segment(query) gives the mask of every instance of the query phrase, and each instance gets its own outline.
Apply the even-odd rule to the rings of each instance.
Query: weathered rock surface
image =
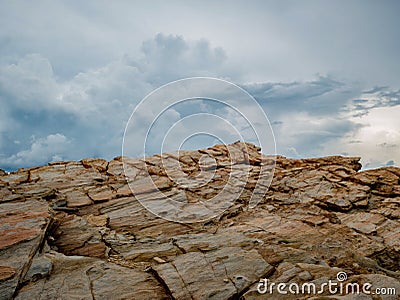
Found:
[[[119,157],[109,162],[101,159],[85,159],[79,162],[58,162],[35,168],[23,169],[10,174],[0,171],[0,299],[239,299],[264,299],[400,299],[400,168],[388,167],[360,172],[359,158],[337,156],[311,159],[289,159],[278,155],[271,187],[267,190],[269,174],[263,174],[263,166],[270,164],[273,158],[261,155],[257,147],[242,142],[227,146],[219,145],[203,150],[157,155],[143,159],[129,159],[129,174],[124,173],[123,158]],[[337,272],[346,272],[348,279],[344,282],[370,283],[375,287],[396,288],[397,295],[314,295],[273,294],[262,295],[257,290],[260,279],[266,278],[275,283],[298,283],[311,282],[318,284],[336,279]],[[228,205],[217,202],[212,203],[228,209],[213,219],[189,224],[168,221],[152,214],[139,203],[136,196],[156,207],[159,195],[156,188],[180,205],[195,208],[200,201],[204,207],[227,186],[225,196]],[[254,208],[248,208],[256,183],[265,183],[261,202]],[[148,170],[155,185],[148,185],[144,178]],[[188,217],[199,217],[194,209]],[[134,187],[135,197],[130,188]]]

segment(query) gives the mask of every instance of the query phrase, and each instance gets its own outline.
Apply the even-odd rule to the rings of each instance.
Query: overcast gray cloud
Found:
[[[240,1],[202,1],[189,3],[185,1],[121,1],[114,3],[103,1],[42,1],[34,4],[24,1],[0,2],[0,168],[11,169],[41,164],[53,160],[100,156],[108,159],[121,154],[122,135],[129,116],[136,104],[149,92],[170,81],[192,76],[209,76],[227,79],[236,83],[253,95],[268,115],[273,126],[279,154],[300,157],[336,154],[361,155],[366,166],[399,165],[400,125],[398,119],[400,103],[399,83],[400,73],[400,40],[398,11],[400,6],[398,1],[251,1]],[[171,126],[178,119],[191,112],[221,112],[219,107],[203,105],[201,109],[195,106],[182,106],[170,112],[163,127]],[[221,131],[223,137],[229,138],[229,133]]]
[[[222,48],[212,48],[206,40],[187,42],[180,36],[157,34],[156,36],[143,42],[141,56],[136,58],[126,55],[101,67],[78,73],[70,79],[58,79],[49,60],[40,54],[27,54],[14,63],[3,64],[0,68],[0,98],[5,111],[1,128],[2,138],[0,162],[3,167],[7,169],[44,163],[56,159],[77,159],[88,156],[101,156],[109,159],[120,154],[121,150],[123,132],[131,112],[143,97],[154,89],[172,80],[195,75],[205,75],[223,76],[219,69],[226,59]]]

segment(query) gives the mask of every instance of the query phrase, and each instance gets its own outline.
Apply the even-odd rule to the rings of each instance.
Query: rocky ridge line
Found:
[[[388,167],[360,172],[359,158],[338,156],[310,159],[289,159],[278,155],[272,184],[260,203],[253,210],[247,207],[257,180],[265,175],[259,173],[263,164],[270,163],[271,158],[261,154],[258,147],[245,143],[236,143],[228,146],[220,145],[197,151],[184,151],[147,157],[145,161],[132,159],[130,163],[138,167],[134,181],[138,183],[148,170],[159,188],[172,199],[183,192],[190,201],[213,198],[224,186],[230,174],[236,174],[231,189],[235,191],[236,184],[245,186],[240,195],[222,215],[207,222],[185,224],[166,221],[147,211],[133,196],[123,172],[122,158],[118,157],[108,162],[101,159],[87,159],[77,162],[57,162],[8,174],[0,171],[0,299],[239,299],[266,298],[255,290],[260,278],[267,278],[272,282],[312,282],[319,283],[335,278],[339,270],[347,273],[349,282],[369,282],[378,287],[395,287],[400,294],[400,168]],[[212,180],[202,187],[181,187],[168,177],[161,164],[161,158],[178,161],[185,175],[196,176],[202,171],[213,172]],[[274,299],[307,299],[311,296],[273,294]],[[150,186],[136,186],[151,200],[154,192]],[[248,170],[250,175],[243,185],[241,170]],[[327,299],[357,299],[352,296],[341,295]],[[397,299],[398,296],[383,296],[381,299]],[[205,155],[208,159],[205,167],[201,162]],[[365,295],[361,299],[380,299]],[[140,169],[144,164],[147,170]]]

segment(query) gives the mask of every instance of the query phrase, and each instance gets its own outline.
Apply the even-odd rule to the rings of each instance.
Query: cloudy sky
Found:
[[[102,157],[108,159],[120,155],[124,131],[130,115],[138,103],[153,90],[169,82],[187,77],[204,76],[220,78],[237,84],[253,96],[269,118],[276,139],[277,153],[291,157],[305,157],[331,155],[360,155],[365,168],[400,164],[400,21],[398,17],[400,2],[395,0],[307,1],[272,0],[268,1],[154,1],[0,1],[0,168],[8,170],[42,164],[56,160],[78,160],[85,157]],[[168,113],[161,128],[167,128],[191,112],[206,111],[207,104],[187,105]],[[213,141],[199,138],[193,145],[208,146]],[[141,132],[140,122],[136,122],[137,129]],[[158,152],[155,145],[149,152]],[[207,107],[213,112],[219,107]]]

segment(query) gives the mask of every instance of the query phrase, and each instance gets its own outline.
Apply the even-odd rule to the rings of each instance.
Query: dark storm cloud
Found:
[[[345,84],[326,76],[318,76],[317,79],[303,82],[286,82],[255,84],[244,85],[243,87],[251,93],[260,104],[276,112],[299,111],[305,111],[319,115],[324,113],[329,114],[336,110],[348,101],[348,95],[344,96],[337,96],[338,93],[343,93],[342,88]]]
[[[361,93],[360,97],[354,99],[343,109],[353,113],[353,115],[358,116],[366,115],[371,109],[385,107],[392,107],[400,105],[400,90],[394,90],[389,87],[375,87],[375,88],[365,91]]]

